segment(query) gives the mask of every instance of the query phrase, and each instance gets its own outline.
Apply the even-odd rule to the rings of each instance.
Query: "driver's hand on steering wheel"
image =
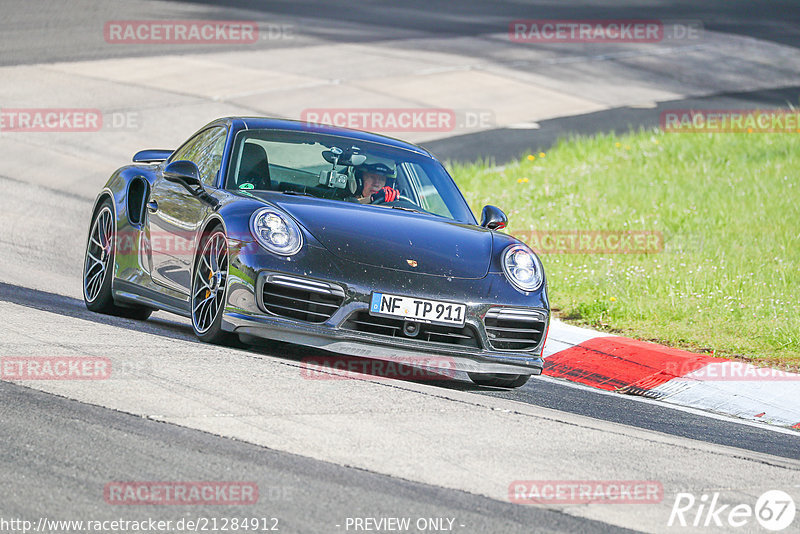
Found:
[[[389,186],[384,186],[375,193],[372,194],[370,198],[372,203],[376,202],[392,202],[398,199],[399,195],[399,191]]]

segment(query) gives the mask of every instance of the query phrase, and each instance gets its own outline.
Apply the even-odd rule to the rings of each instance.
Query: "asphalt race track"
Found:
[[[259,504],[247,514],[278,519],[281,532],[326,532],[345,522],[346,516],[372,517],[378,509],[388,516],[453,517],[473,531],[525,532],[532,524],[550,532],[611,532],[609,525],[566,515],[552,510],[517,506],[472,494],[401,480],[357,469],[353,469],[217,437],[201,432],[156,422],[30,390],[2,382],[3,416],[4,463],[20,468],[3,471],[3,487],[16,487],[17,498],[4,496],[3,516],[34,517],[41,515],[43,501],[49,510],[69,510],[70,514],[57,514],[66,518],[114,519],[120,513],[113,509],[98,510],[96,488],[109,481],[154,478],[204,480],[257,480],[260,491]],[[178,521],[186,512],[182,508],[163,506],[155,512],[146,509],[125,515],[133,520],[155,515],[161,520]],[[216,517],[242,515],[235,507],[213,509]],[[41,447],[57,435],[58,447]],[[35,461],[29,456],[36,450]]]
[[[297,53],[331,45],[400,48],[410,53],[459,53],[490,62],[483,35],[507,31],[509,18],[622,18],[699,19],[709,31],[744,40],[752,47],[800,48],[800,9],[794,1],[621,2],[457,2],[311,2],[236,0],[221,7],[213,2],[153,2],[138,0],[115,3],[5,0],[0,29],[0,108],[64,106],[134,111],[144,119],[139,127],[94,134],[0,133],[0,226],[0,356],[107,356],[119,372],[108,381],[31,381],[21,384],[0,381],[0,521],[11,518],[97,520],[120,518],[172,520],[239,516],[277,518],[281,532],[347,532],[348,518],[452,518],[455,532],[726,532],[726,528],[666,526],[677,493],[720,494],[721,503],[753,505],[766,490],[781,489],[800,499],[800,440],[795,432],[672,407],[635,397],[603,393],[555,379],[534,379],[514,392],[475,387],[466,381],[416,382],[373,377],[354,380],[306,379],[301,359],[317,352],[282,344],[254,348],[209,346],[195,340],[189,322],[159,311],[145,323],[87,312],[80,295],[83,252],[93,198],[109,174],[139,149],[176,144],[211,117],[249,109],[239,102],[199,97],[189,89],[156,91],[147,75],[127,83],[85,70],[95,60],[146,58],[153,63],[152,79],[164,74],[159,62],[190,53],[202,78],[202,55],[217,52],[201,45],[109,46],[101,39],[104,21],[126,19],[242,19],[294,26],[295,38],[226,49],[233,57],[244,52]],[[493,153],[502,161],[530,147],[546,147],[564,133],[618,130],[654,123],[652,109],[623,105],[540,120],[541,129],[529,131],[503,127],[425,141],[433,150],[454,160]],[[103,500],[103,487],[111,481],[254,481],[261,497],[254,506],[115,506]],[[662,501],[646,504],[589,504],[521,505],[509,503],[508,487],[514,480],[656,480],[665,488]],[[797,102],[796,72],[780,87],[719,91],[674,98],[675,107],[704,98],[727,105]],[[340,71],[358,70],[358,58],[342,57]],[[761,531],[754,519],[742,532]]]

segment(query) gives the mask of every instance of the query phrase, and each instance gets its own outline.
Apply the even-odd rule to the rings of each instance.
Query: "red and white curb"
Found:
[[[552,320],[544,351],[544,375],[568,380],[604,390],[647,397],[673,404],[796,429],[800,429],[800,374],[784,372],[768,368],[759,368],[749,364],[692,353],[655,344],[568,325],[558,320]]]

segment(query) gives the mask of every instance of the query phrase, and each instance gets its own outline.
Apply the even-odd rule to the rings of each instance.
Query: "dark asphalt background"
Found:
[[[0,381],[0,443],[2,499],[0,503],[0,518],[20,518],[36,522],[43,516],[51,520],[170,520],[208,518],[278,518],[279,532],[343,533],[346,517],[455,517],[454,531],[469,533],[494,532],[531,532],[532,524],[540,531],[563,533],[576,532],[599,533],[622,531],[615,527],[539,507],[513,505],[464,492],[434,487],[297,456],[164,423],[160,423],[44,393]],[[136,506],[106,505],[103,490],[107,482],[143,481],[230,481],[257,482],[260,494],[257,504],[236,506]]]
[[[372,43],[376,46],[391,46],[391,40],[421,38],[417,46],[442,52],[470,53],[471,57],[498,60],[477,41],[471,44],[453,44],[453,38],[507,32],[509,22],[516,19],[657,19],[667,21],[701,21],[705,30],[731,33],[797,47],[800,43],[800,3],[796,0],[663,0],[598,0],[554,2],[537,1],[417,0],[398,2],[393,0],[361,1],[287,0],[173,1],[155,2],[140,0],[101,3],[96,0],[72,0],[68,5],[56,0],[3,0],[0,27],[0,66],[122,57],[292,47],[333,42]],[[540,130],[498,129],[424,143],[436,156],[451,161],[493,160],[499,165],[529,152],[548,149],[562,137],[603,132],[623,133],[633,129],[658,127],[658,114],[652,109],[622,108],[540,122]],[[248,45],[177,45],[143,44],[108,45],[100,30],[107,21],[145,19],[256,20],[263,29],[291,26],[291,39],[267,39]],[[775,90],[724,94],[660,103],[657,111],[694,107],[747,109],[768,106],[800,105],[800,87],[786,87]],[[358,57],[342,58],[343,69]],[[535,71],[536,64],[518,67]],[[403,42],[407,48],[415,43]]]
[[[24,64],[174,53],[220,52],[220,45],[139,45],[107,46],[99,29],[109,20],[176,19],[202,19],[255,20],[265,24],[294,24],[297,30],[293,40],[267,40],[254,45],[240,45],[239,49],[252,50],[254,46],[263,48],[317,44],[322,41],[373,43],[424,36],[439,38],[434,45],[438,51],[447,52],[453,45],[448,38],[506,32],[510,21],[517,19],[623,19],[700,20],[708,30],[732,33],[794,46],[800,41],[800,8],[796,0],[618,0],[554,1],[408,0],[373,0],[368,2],[353,0],[289,0],[167,1],[127,0],[123,2],[102,2],[95,0],[72,0],[68,3],[55,0],[3,0],[0,22],[0,65]],[[478,43],[473,54],[477,59],[485,54]],[[358,58],[343,58],[344,63]]]

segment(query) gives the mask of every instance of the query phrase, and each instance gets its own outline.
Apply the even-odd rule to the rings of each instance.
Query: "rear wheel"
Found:
[[[531,375],[500,374],[490,373],[468,373],[469,378],[476,384],[482,386],[486,386],[508,388],[518,388],[525,384],[529,379]]]
[[[111,286],[113,276],[110,272],[114,264],[115,248],[115,227],[113,211],[113,204],[107,198],[101,205],[92,222],[86,249],[83,277],[83,295],[86,306],[90,311],[130,318],[144,320],[150,316],[152,309],[144,307],[123,307],[114,303]]]
[[[205,234],[201,240],[198,249],[202,252],[197,256],[193,275],[191,304],[192,310],[192,323],[196,336],[203,341],[211,343],[227,343],[231,337],[229,333],[222,330],[221,325],[228,279],[229,257],[227,239],[225,234],[221,229],[217,228]]]

